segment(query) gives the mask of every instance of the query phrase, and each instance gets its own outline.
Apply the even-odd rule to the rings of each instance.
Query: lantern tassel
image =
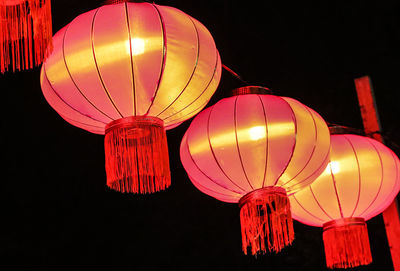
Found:
[[[239,204],[241,208],[240,213],[242,240],[242,247],[243,251],[246,255],[250,247],[251,255],[265,254],[268,248],[269,251],[279,252],[285,247],[291,244],[294,239],[293,223],[290,211],[290,204],[285,189],[278,187],[266,187],[261,189],[255,190],[247,194],[239,200]]]
[[[112,189],[121,192],[146,194],[163,190],[170,186],[171,182],[169,164],[168,149],[166,135],[162,120],[155,117],[135,116],[116,120],[107,125],[105,137],[105,163],[107,178],[107,185]]]
[[[41,64],[47,55],[51,52],[52,46],[51,42],[52,38],[51,5],[49,0],[5,0],[0,3],[0,73],[8,71],[10,67],[12,71],[28,69],[32,68]]]
[[[326,260],[328,268],[350,268],[362,265],[367,265],[371,263],[372,259],[367,228],[364,218],[346,218],[328,222],[323,225],[323,237],[325,250]]]

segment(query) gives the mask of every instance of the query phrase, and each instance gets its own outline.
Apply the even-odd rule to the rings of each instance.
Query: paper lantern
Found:
[[[294,99],[262,94],[262,87],[246,87],[235,90],[235,95],[221,100],[196,116],[182,139],[180,153],[183,165],[190,179],[199,190],[221,201],[235,203],[239,203],[242,235],[242,247],[245,254],[250,250],[253,255],[264,253],[268,250],[277,252],[292,242],[294,236],[289,203],[287,196],[308,185],[326,168],[330,143],[329,130],[323,119],[314,111]]]
[[[356,135],[345,134],[331,136],[331,148],[330,161],[325,171],[308,187],[290,197],[293,218],[303,223],[313,226],[323,227],[323,237],[327,264],[328,268],[346,268],[369,264],[372,260],[370,249],[367,229],[365,221],[377,215],[389,206],[399,191],[400,187],[400,161],[392,151],[381,143],[371,138]]]
[[[54,50],[42,67],[41,82],[43,93],[47,101],[67,122],[93,133],[105,134],[105,148],[107,184],[110,188],[123,192],[142,193],[150,193],[164,189],[170,185],[170,177],[167,146],[165,129],[173,128],[199,112],[207,103],[217,88],[221,73],[221,61],[212,36],[202,24],[188,15],[174,8],[147,3],[124,3],[113,5],[106,5],[78,16],[54,36]]]
[[[9,70],[10,65],[13,71],[20,70],[29,69],[41,64],[47,52],[51,50],[52,27],[51,8],[50,0],[0,0],[0,72],[3,73]]]

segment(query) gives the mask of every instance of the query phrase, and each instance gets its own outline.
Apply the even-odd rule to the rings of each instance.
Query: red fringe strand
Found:
[[[291,244],[294,239],[293,223],[290,210],[290,204],[285,189],[278,187],[266,187],[251,192],[242,197],[239,202],[240,210],[240,215],[242,238],[242,246],[243,252],[247,255],[249,249],[252,255],[265,254],[267,250],[277,252],[281,251],[283,248]]]
[[[163,190],[170,186],[171,182],[169,166],[169,162],[168,149],[166,135],[162,120],[155,117],[135,116],[120,119],[112,122],[106,126],[105,143],[105,163],[107,178],[107,185],[112,189],[121,192],[146,194]]]
[[[370,264],[372,260],[367,228],[364,218],[345,218],[342,219],[331,221],[323,225],[323,237],[325,250],[326,260],[328,268],[350,268]]]
[[[0,72],[3,73],[12,68],[12,71],[30,69],[41,64],[52,50],[52,29],[51,6],[50,0],[2,0],[0,3]]]

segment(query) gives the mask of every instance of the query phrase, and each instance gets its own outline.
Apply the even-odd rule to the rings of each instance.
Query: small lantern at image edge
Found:
[[[175,8],[147,3],[126,3],[106,5],[80,15],[53,36],[54,49],[42,66],[41,83],[43,93],[47,101],[63,119],[75,126],[97,134],[105,134],[105,165],[107,177],[107,184],[110,188],[121,192],[140,193],[151,193],[165,189],[171,185],[167,142],[165,130],[173,128],[195,115],[206,105],[218,86],[221,74],[221,61],[212,36],[206,28],[195,19]]]
[[[49,53],[52,47],[52,27],[51,4],[51,0],[0,0],[0,73],[8,71],[11,67],[12,71],[30,69],[41,64],[44,59]]]
[[[370,264],[372,261],[366,221],[384,211],[394,200],[400,189],[400,162],[398,158],[391,150],[381,143],[373,139],[363,136],[348,134],[333,134],[331,138],[331,151],[329,164],[324,172],[308,187],[289,197],[291,204],[293,218],[302,223],[323,228],[323,238],[325,250],[326,261],[328,268],[348,268]]]
[[[214,105],[205,109],[196,116],[182,139],[180,153],[182,163],[192,183],[201,191],[221,201],[235,203],[239,203],[243,251],[246,255],[249,249],[252,255],[263,254],[268,250],[277,252],[293,242],[294,235],[288,196],[308,185],[327,167],[330,143],[329,130],[324,120],[314,111],[294,99],[265,94],[265,88],[249,86],[233,90],[233,97],[222,99]]]

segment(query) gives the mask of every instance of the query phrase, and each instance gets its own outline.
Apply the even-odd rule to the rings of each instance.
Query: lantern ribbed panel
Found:
[[[246,255],[249,251],[253,255],[266,253],[267,250],[278,252],[293,241],[294,236],[289,201],[286,194],[291,194],[308,185],[323,171],[327,164],[330,142],[329,131],[323,119],[314,111],[295,100],[271,95],[245,94],[223,99],[214,105],[204,110],[195,117],[182,140],[180,154],[183,165],[190,179],[199,190],[217,199],[227,202],[240,202],[241,210],[240,215],[241,221],[243,250]]]
[[[331,135],[331,149],[330,162],[324,172],[308,187],[290,197],[293,217],[303,223],[314,226],[321,226],[328,221],[350,217],[361,217],[367,220],[380,213],[389,206],[399,191],[400,187],[400,161],[392,151],[380,142],[367,137],[345,134],[347,135]]]
[[[216,89],[220,80],[221,68],[220,58],[213,39],[208,30],[197,20],[174,8],[147,3],[123,3],[114,5],[106,5],[78,16],[72,22],[56,33],[53,38],[54,50],[42,67],[41,83],[44,96],[51,106],[69,123],[94,133],[103,134],[105,126],[112,121],[125,117],[144,115],[157,117],[164,121],[166,129],[173,127],[198,113],[207,103]]]
[[[188,15],[174,8],[147,3],[126,3],[106,5],[78,16],[69,24],[56,33],[53,39],[55,49],[42,66],[41,83],[43,93],[47,101],[63,119],[72,124],[93,133],[105,134],[105,148],[107,184],[110,188],[123,192],[142,193],[152,193],[164,189],[170,185],[169,163],[165,129],[173,128],[199,112],[207,103],[217,88],[221,74],[221,61],[212,36],[202,24]],[[139,131],[144,131],[141,136],[131,137],[132,134],[139,135]],[[122,128],[114,123],[122,124]],[[114,129],[108,129],[110,124]]]
[[[336,221],[344,221],[354,219],[368,220],[385,210],[392,202],[400,190],[400,161],[392,151],[381,143],[371,138],[355,135],[331,135],[331,148],[330,161],[325,171],[308,187],[291,196],[290,200],[293,218],[303,223],[314,226],[324,227],[324,239],[326,251],[327,264],[329,268],[339,267],[344,268],[367,264],[372,261],[368,244],[368,235],[363,233],[363,237],[359,236],[355,232],[361,233],[364,231],[361,226],[354,226],[344,223],[337,225],[325,233],[326,225]],[[347,243],[346,251],[341,243]]]
[[[254,190],[270,186],[283,187],[289,195],[295,192],[311,183],[326,167],[330,144],[329,131],[324,121],[316,112],[293,99],[267,95],[248,94],[226,98],[199,113],[193,120],[182,140],[181,147],[181,160],[186,171],[193,184],[200,190],[209,195],[226,202],[238,202],[241,197]]]

